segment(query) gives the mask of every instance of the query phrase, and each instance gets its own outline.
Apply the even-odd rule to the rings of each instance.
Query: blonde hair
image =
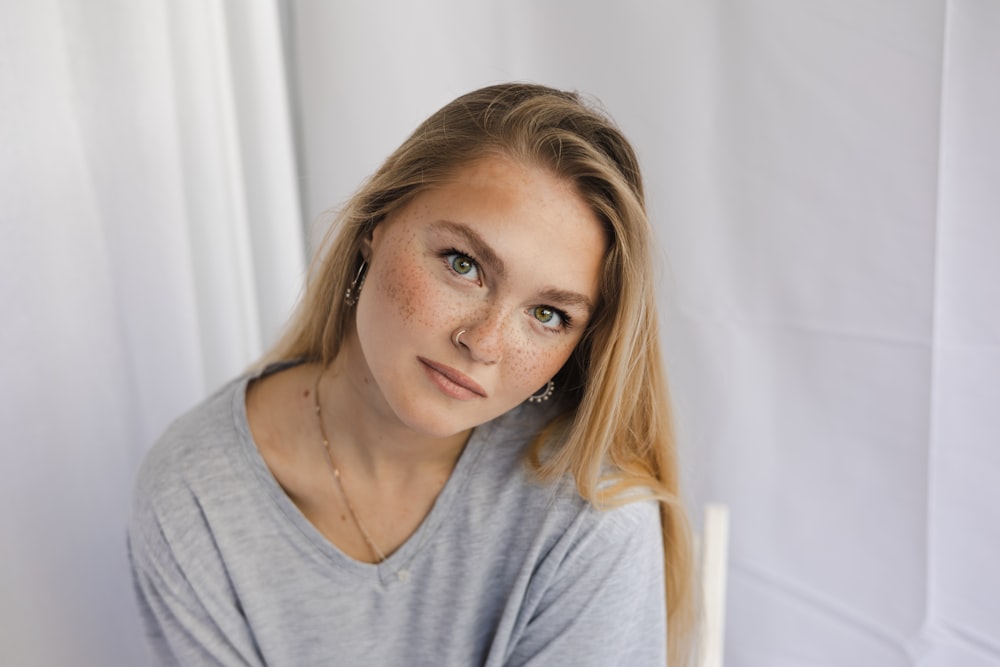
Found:
[[[640,496],[659,499],[664,546],[670,665],[684,665],[694,637],[693,560],[688,522],[680,499],[677,458],[668,396],[661,358],[651,259],[652,234],[645,210],[643,186],[636,156],[625,137],[604,114],[585,104],[577,94],[536,85],[515,83],[490,86],[461,96],[428,118],[385,162],[349,201],[315,257],[304,296],[284,336],[269,353],[264,362],[297,358],[329,363],[337,356],[354,312],[344,304],[344,294],[361,261],[362,242],[382,220],[424,190],[446,180],[461,165],[494,154],[545,167],[573,184],[604,225],[609,242],[603,265],[597,307],[581,342],[556,379],[568,408],[536,438],[527,459],[542,480],[553,480],[571,473],[582,498],[604,507],[630,502]]]

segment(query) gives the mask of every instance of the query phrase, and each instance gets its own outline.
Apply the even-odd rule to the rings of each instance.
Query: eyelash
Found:
[[[549,332],[557,334],[566,332],[574,326],[573,319],[570,315],[563,310],[549,305],[534,306],[529,310],[533,311],[542,308],[550,310],[559,318],[561,324],[557,327],[546,327],[545,324],[539,321],[540,325]],[[442,250],[439,254],[449,271],[461,277],[462,275],[455,270],[449,258],[456,255],[467,259],[470,261],[477,272],[482,271],[478,260],[468,252],[452,247]]]

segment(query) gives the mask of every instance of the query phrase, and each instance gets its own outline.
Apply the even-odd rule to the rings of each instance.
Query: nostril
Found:
[[[473,360],[483,364],[492,365],[500,362],[506,343],[506,327],[507,323],[504,311],[492,311],[488,313],[482,313],[480,317],[473,322],[457,328],[451,333],[451,341],[456,348],[466,350]]]

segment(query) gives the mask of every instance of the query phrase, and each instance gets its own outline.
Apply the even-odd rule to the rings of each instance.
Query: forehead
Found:
[[[595,213],[573,183],[546,168],[499,156],[490,156],[460,166],[443,182],[419,193],[395,215],[391,215],[384,223],[393,228],[400,222],[409,232],[447,237],[458,225],[478,236],[507,266],[519,269],[521,278],[532,278],[535,283],[581,291],[596,300],[598,279],[607,243],[605,232]],[[467,252],[471,248],[456,248]]]
[[[498,231],[525,225],[536,227],[541,231],[559,229],[563,231],[576,230],[587,242],[599,235],[603,250],[604,240],[603,228],[590,205],[572,181],[557,174],[549,168],[503,156],[488,156],[459,166],[441,183],[428,189],[416,197],[414,203],[423,204],[426,212],[441,212],[468,213],[469,219],[461,222],[478,223],[484,227],[495,227]]]

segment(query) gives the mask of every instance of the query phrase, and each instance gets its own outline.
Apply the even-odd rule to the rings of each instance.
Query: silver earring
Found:
[[[534,394],[528,397],[528,402],[533,403],[541,403],[548,400],[553,394],[555,387],[555,382],[550,379],[543,388]]]
[[[453,343],[456,347],[460,348],[462,347],[461,336],[467,333],[467,329],[456,329],[453,333],[451,338]]]
[[[352,307],[356,304],[361,292],[366,274],[367,262],[363,260],[359,267],[358,271],[350,285],[345,292],[344,301],[347,306]]]

